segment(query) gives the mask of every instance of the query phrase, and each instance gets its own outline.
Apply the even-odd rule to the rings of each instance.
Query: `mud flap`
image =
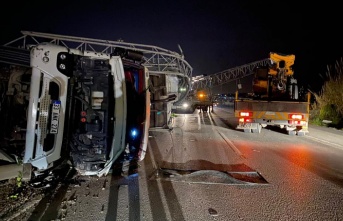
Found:
[[[262,127],[262,125],[258,123],[253,123],[256,124],[256,128],[252,129],[252,132],[255,133],[261,133]]]
[[[252,133],[250,132],[256,133],[260,133],[262,128],[262,126],[258,123],[247,123],[245,124],[241,124],[237,126],[237,129],[241,129],[246,133]]]
[[[31,178],[32,174],[32,165],[29,163],[24,163],[23,166],[22,180],[25,182],[30,181],[32,177]]]

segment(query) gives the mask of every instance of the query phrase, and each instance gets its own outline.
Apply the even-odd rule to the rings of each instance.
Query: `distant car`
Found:
[[[190,100],[186,100],[181,103],[177,105],[174,105],[173,108],[176,112],[194,112],[195,108],[195,107],[192,101]]]

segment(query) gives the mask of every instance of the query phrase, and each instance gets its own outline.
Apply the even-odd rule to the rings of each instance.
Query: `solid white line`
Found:
[[[231,140],[230,140],[223,134],[217,129],[213,122],[213,120],[210,114],[208,114],[210,121],[211,121],[212,129],[218,133],[224,140],[234,152],[236,152],[240,157],[245,158],[244,156],[239,150],[232,142]]]
[[[335,143],[325,140],[318,138],[308,135],[307,135],[303,137],[310,139],[311,139],[318,142],[328,145],[332,146],[341,150],[343,149],[343,146],[339,144]]]
[[[225,141],[233,151],[237,153],[240,157],[245,158],[246,158],[237,147],[233,144],[231,140],[229,140],[226,136],[216,129],[219,134]]]
[[[197,115],[198,121],[198,130],[201,130],[201,124],[200,115],[199,114]]]

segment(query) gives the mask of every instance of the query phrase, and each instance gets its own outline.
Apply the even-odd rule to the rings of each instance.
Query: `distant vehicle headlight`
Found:
[[[185,108],[186,108],[190,105],[187,103],[183,103],[182,107],[183,106]]]

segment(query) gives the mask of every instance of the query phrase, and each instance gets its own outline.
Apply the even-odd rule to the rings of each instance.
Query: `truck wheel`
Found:
[[[294,136],[295,134],[296,136],[296,131],[294,130],[292,131],[288,131],[288,135]]]
[[[252,129],[252,132],[255,133],[261,133],[262,127],[262,125],[258,124],[257,129]]]
[[[299,136],[305,136],[305,132],[301,131],[298,131],[297,134]]]
[[[244,129],[244,133],[251,133],[251,129]]]

